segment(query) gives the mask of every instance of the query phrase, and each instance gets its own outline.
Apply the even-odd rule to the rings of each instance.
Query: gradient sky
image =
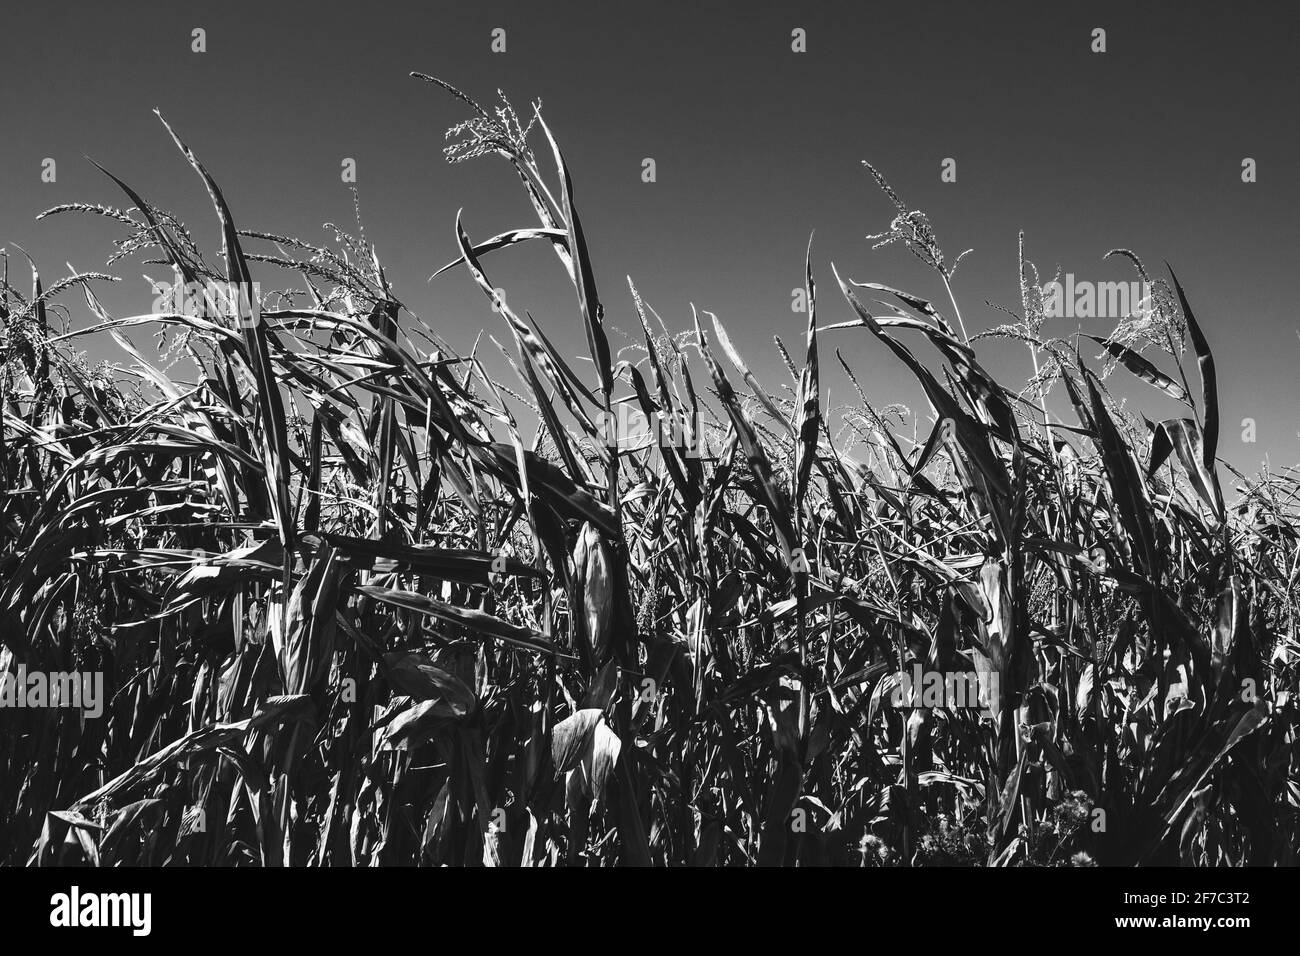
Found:
[[[803,316],[790,312],[790,289],[802,282],[804,248],[812,230],[823,323],[850,318],[828,269],[940,299],[943,289],[902,248],[873,252],[865,235],[885,229],[893,211],[859,163],[870,159],[912,206],[927,211],[949,256],[973,246],[954,283],[971,332],[1003,321],[983,301],[1016,304],[1016,235],[1024,229],[1028,256],[1050,275],[1057,267],[1089,281],[1130,280],[1127,266],[1101,258],[1111,247],[1133,248],[1154,270],[1167,258],[1176,268],[1218,357],[1223,429],[1219,455],[1246,471],[1300,460],[1297,316],[1292,298],[1297,200],[1297,15],[1281,3],[1128,4],[750,3],[236,3],[8,4],[0,34],[0,242],[22,244],[37,260],[47,283],[73,267],[101,270],[119,230],[111,221],[35,215],[63,201],[124,203],[113,186],[81,158],[86,153],[187,222],[205,249],[219,249],[219,233],[202,187],[150,112],[158,106],[220,182],[239,225],[323,241],[325,220],[352,226],[352,196],[339,177],[341,158],[355,157],[365,227],[403,301],[454,346],[466,351],[485,326],[504,340],[502,324],[462,269],[427,284],[426,276],[453,257],[456,209],[474,239],[535,221],[510,168],[492,157],[452,167],[442,161],[443,131],[466,113],[451,97],[406,75],[413,69],[441,76],[487,104],[499,87],[520,107],[539,97],[574,175],[576,193],[610,326],[635,329],[626,274],[674,329],[689,326],[691,303],[717,313],[761,379],[773,386],[788,381],[771,336],[797,351]],[[491,277],[574,356],[586,352],[579,317],[555,256],[541,248],[509,250],[488,260]],[[903,401],[928,412],[909,374],[865,332],[852,330],[824,337],[824,369],[838,346],[875,402]],[[163,269],[120,261],[113,270],[125,280],[102,297],[117,315],[148,310],[143,271],[163,278]],[[1024,351],[988,341],[980,356],[1008,384],[1029,373]],[[1132,390],[1150,418],[1178,413],[1144,388]],[[825,374],[833,404],[850,398],[842,375]],[[1258,183],[1240,182],[1242,157],[1258,161]],[[1108,52],[1090,53],[1092,28],[1107,29]],[[40,182],[42,158],[57,159],[57,183]],[[207,30],[207,53],[190,52],[192,28]],[[944,157],[957,159],[957,183],[939,181]],[[806,29],[808,53],[790,51],[792,28]],[[658,182],[641,183],[642,158],[656,159]],[[489,51],[494,27],[507,30],[507,53]],[[1244,417],[1257,420],[1257,444],[1240,441]],[[87,346],[94,357],[118,357],[108,339]],[[90,321],[75,295],[66,298],[78,326]],[[1113,323],[1083,319],[1083,330],[1104,336]],[[1046,332],[1065,335],[1079,323],[1061,319]]]

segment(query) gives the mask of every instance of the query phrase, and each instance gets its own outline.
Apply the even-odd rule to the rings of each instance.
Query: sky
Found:
[[[873,251],[867,235],[885,230],[894,211],[860,163],[876,165],[910,206],[927,212],[949,258],[970,247],[953,284],[971,333],[1005,321],[985,301],[1017,305],[1017,234],[1040,270],[1094,283],[1135,279],[1128,265],[1103,258],[1114,247],[1132,248],[1154,271],[1172,263],[1217,355],[1223,427],[1219,455],[1246,472],[1300,461],[1297,317],[1292,293],[1297,245],[1297,14],[1281,3],[723,3],[334,3],[55,3],[7,5],[0,34],[0,243],[18,243],[36,259],[47,284],[69,270],[101,270],[121,229],[109,220],[36,214],[61,202],[125,203],[85,156],[90,156],[188,224],[204,249],[219,250],[219,231],[203,188],[151,112],[158,107],[219,181],[239,226],[325,241],[327,221],[354,228],[353,196],[340,174],[343,158],[354,158],[364,227],[403,303],[454,347],[467,351],[484,328],[505,341],[504,327],[463,269],[425,281],[454,255],[457,210],[474,240],[536,221],[509,166],[493,156],[451,167],[442,158],[445,128],[467,116],[461,103],[408,75],[413,69],[442,77],[487,104],[500,88],[521,110],[538,98],[568,161],[614,348],[636,324],[626,276],[675,330],[690,327],[691,305],[716,313],[761,381],[789,383],[772,336],[797,353],[805,317],[790,309],[810,235],[823,324],[851,318],[829,270],[944,301],[943,286],[901,247]],[[586,352],[580,317],[558,261],[547,249],[512,248],[487,263],[513,306],[527,308],[570,356]],[[875,404],[903,402],[928,415],[911,375],[864,330],[825,334],[823,369],[839,348]],[[124,279],[101,297],[117,315],[145,312],[152,297],[141,275],[161,269],[121,260],[111,270]],[[1005,384],[1021,383],[1031,370],[1023,348],[986,340],[979,357]],[[1152,420],[1179,414],[1179,407],[1143,386],[1121,390]],[[1113,320],[1053,319],[1046,334],[1109,333]],[[129,361],[106,336],[82,340],[92,357]],[[848,381],[828,369],[829,404],[850,400]],[[66,298],[76,328],[92,322],[74,294]],[[206,31],[206,53],[192,51],[193,29]],[[1243,159],[1255,160],[1256,182],[1242,182]],[[1092,52],[1094,29],[1105,29],[1106,52]],[[943,160],[955,160],[956,182],[942,181]],[[642,182],[644,159],[655,159],[655,182]],[[55,159],[55,182],[41,181],[45,159]],[[493,30],[505,30],[505,52],[493,52]],[[793,30],[804,30],[806,52],[792,50]],[[1249,417],[1256,441],[1241,440]]]

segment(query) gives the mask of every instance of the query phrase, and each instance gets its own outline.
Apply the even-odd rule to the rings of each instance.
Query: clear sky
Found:
[[[18,242],[36,258],[48,283],[73,267],[101,270],[119,231],[113,222],[35,215],[61,201],[123,203],[113,186],[81,158],[86,153],[184,220],[207,249],[220,240],[204,191],[150,111],[158,106],[220,182],[240,226],[324,240],[323,222],[353,223],[351,194],[339,175],[342,158],[354,157],[364,221],[400,297],[454,346],[467,350],[483,327],[500,333],[500,321],[463,271],[424,281],[453,255],[456,210],[475,239],[533,221],[512,171],[494,158],[451,167],[441,159],[444,129],[466,115],[458,102],[407,75],[412,69],[438,75],[487,103],[500,87],[520,108],[538,97],[569,162],[610,326],[635,328],[626,274],[674,328],[688,328],[691,303],[717,313],[763,381],[788,382],[771,336],[796,349],[803,318],[789,309],[810,231],[825,323],[850,318],[828,269],[940,299],[943,289],[901,248],[872,252],[866,235],[886,228],[892,209],[859,163],[870,159],[911,205],[927,211],[950,257],[971,246],[955,285],[971,332],[1002,321],[983,301],[1016,304],[1016,233],[1025,230],[1028,255],[1049,275],[1058,267],[1088,281],[1129,280],[1131,272],[1102,256],[1113,247],[1131,247],[1155,269],[1167,258],[1177,269],[1218,357],[1223,422],[1220,455],[1245,470],[1300,460],[1297,316],[1292,292],[1297,246],[1297,13],[1284,3],[648,3],[234,3],[7,4],[0,20],[0,242]],[[574,356],[586,351],[579,318],[550,251],[515,249],[494,257],[491,276]],[[824,339],[824,368],[838,346],[874,400],[925,406],[909,375],[864,332],[853,330]],[[118,315],[146,311],[150,297],[138,262],[115,264],[124,281],[102,297]],[[993,341],[980,354],[1006,383],[1022,382],[1029,364],[1023,353]],[[1142,407],[1152,419],[1178,412],[1140,389]],[[827,373],[833,404],[850,398],[844,378]],[[1242,158],[1256,160],[1258,182],[1241,182]],[[1257,443],[1242,443],[1241,419],[1255,418]],[[943,159],[956,159],[957,182],[940,182]],[[1093,28],[1106,29],[1106,53],[1090,51]],[[193,28],[206,30],[207,53],[191,52]],[[807,53],[791,51],[792,29],[806,30]],[[57,160],[56,182],[40,181],[44,158]],[[491,52],[492,29],[506,30],[506,52]],[[644,158],[655,159],[657,182],[641,182]],[[89,345],[94,357],[115,357],[112,341]],[[90,321],[76,296],[68,296],[76,324]],[[1084,319],[1084,331],[1105,335],[1111,323]],[[1080,323],[1061,319],[1048,333],[1067,334]]]

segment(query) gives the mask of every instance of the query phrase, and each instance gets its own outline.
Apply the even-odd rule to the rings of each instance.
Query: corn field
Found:
[[[111,275],[81,272],[44,284],[35,266],[8,249],[0,282],[0,672],[103,674],[102,715],[55,707],[0,708],[0,861],[10,865],[358,866],[895,866],[1292,865],[1300,836],[1296,615],[1300,551],[1296,472],[1241,475],[1220,460],[1213,318],[1193,314],[1197,287],[1117,249],[1155,295],[1107,336],[1045,337],[1044,278],[1020,251],[1019,300],[999,326],[968,335],[953,282],[960,257],[946,258],[927,218],[864,166],[897,210],[874,244],[905,246],[928,267],[934,286],[915,293],[844,274],[809,245],[799,341],[775,343],[790,379],[763,384],[749,367],[756,349],[709,312],[664,318],[629,285],[600,284],[571,172],[539,108],[485,107],[438,79],[414,74],[459,101],[468,119],[448,131],[447,159],[512,166],[531,218],[512,232],[472,237],[458,219],[459,270],[483,289],[486,329],[465,356],[400,302],[369,239],[339,230],[324,244],[248,229],[197,156],[163,124],[213,202],[223,247],[205,253],[180,221],[105,169],[117,205],[72,203],[44,215],[106,217],[122,229],[109,263],[135,258],[171,271],[172,287],[208,292],[130,316],[111,315],[94,292]],[[548,247],[573,286],[572,318],[590,352],[576,362],[497,283],[498,252],[523,242]],[[912,415],[856,376],[847,353],[881,349],[914,375],[931,414]],[[963,675],[994,691],[973,708],[899,695],[909,673]],[[980,365],[980,349],[1023,350],[1035,371],[1028,383],[1000,384]],[[639,320],[639,341],[611,348],[605,304]],[[124,350],[124,365],[92,364],[80,348],[90,332]],[[853,405],[826,407],[821,379],[833,369],[857,389]],[[1183,417],[1151,422],[1140,411],[1144,390],[1184,405]],[[629,415],[674,428],[625,434]],[[156,336],[157,355],[136,347],[129,334]]]

